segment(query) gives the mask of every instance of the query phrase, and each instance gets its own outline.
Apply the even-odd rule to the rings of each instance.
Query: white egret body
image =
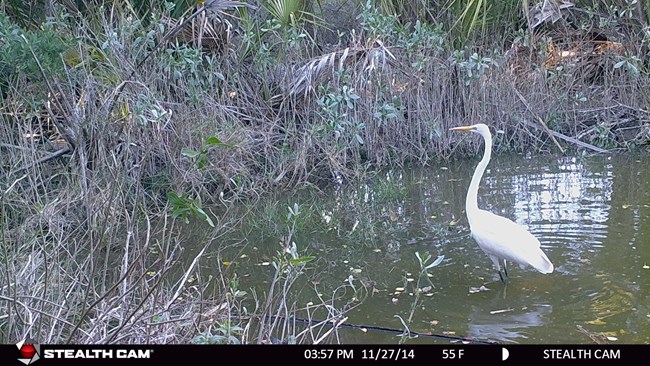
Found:
[[[484,154],[473,175],[466,198],[466,213],[470,228],[471,234],[481,248],[489,257],[497,268],[500,278],[504,281],[501,269],[502,267],[507,278],[506,261],[514,262],[523,267],[528,265],[545,274],[552,273],[555,268],[541,248],[539,240],[535,237],[522,226],[508,219],[478,208],[477,200],[479,183],[491,158],[492,138],[488,126],[482,123],[470,126],[457,127],[450,129],[456,131],[467,131],[477,133],[483,137],[485,144]]]

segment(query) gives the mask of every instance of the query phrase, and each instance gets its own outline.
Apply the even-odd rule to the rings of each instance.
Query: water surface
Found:
[[[417,169],[387,172],[368,182],[334,187],[321,194],[275,197],[273,206],[260,205],[260,215],[266,215],[269,207],[274,207],[278,215],[287,216],[287,206],[297,203],[301,208],[302,222],[293,238],[300,253],[316,257],[296,286],[301,289],[298,305],[321,304],[333,297],[332,308],[352,306],[346,314],[349,323],[436,334],[488,342],[515,343],[594,343],[581,329],[609,338],[609,343],[650,343],[650,188],[650,158],[625,155],[620,156],[540,157],[496,156],[489,165],[479,190],[479,206],[525,225],[538,239],[557,270],[548,275],[510,264],[508,284],[501,283],[491,262],[470,236],[464,209],[466,191],[478,158],[468,159]],[[277,225],[275,233],[258,220],[259,227],[249,227],[242,245],[254,248],[240,261],[241,287],[267,289],[274,268],[265,265],[276,255],[282,241],[282,224]],[[336,343],[399,343],[401,338],[394,333],[350,328],[339,331]],[[444,256],[444,260],[422,277],[415,252],[421,255]],[[446,340],[421,337],[402,341],[409,343],[434,343]],[[353,298],[360,287],[366,295],[356,303]]]

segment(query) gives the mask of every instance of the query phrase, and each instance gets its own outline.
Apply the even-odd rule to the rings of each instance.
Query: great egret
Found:
[[[479,163],[473,175],[466,198],[466,213],[470,228],[471,234],[480,247],[489,257],[497,268],[501,281],[506,282],[501,272],[501,266],[507,279],[506,260],[519,264],[522,268],[527,265],[534,267],[537,271],[546,274],[553,272],[554,266],[540,247],[540,241],[522,226],[508,219],[478,208],[477,199],[479,183],[491,158],[492,137],[487,124],[475,124],[475,125],[451,128],[451,130],[477,133],[483,137],[485,144],[483,158]]]

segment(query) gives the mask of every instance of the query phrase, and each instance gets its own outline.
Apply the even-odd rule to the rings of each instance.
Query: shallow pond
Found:
[[[341,329],[333,343],[443,343],[451,340],[433,337],[401,338],[400,333],[376,330],[373,326],[467,339],[484,342],[515,343],[595,343],[588,333],[612,343],[650,343],[650,158],[620,154],[616,156],[496,156],[489,165],[479,189],[479,206],[525,225],[537,238],[557,270],[546,276],[531,269],[510,264],[508,284],[501,283],[491,262],[470,236],[464,209],[466,191],[478,158],[466,159],[420,169],[388,172],[366,183],[334,187],[320,194],[299,194],[275,199],[256,208],[256,224],[247,226],[242,257],[236,257],[241,288],[267,289],[274,270],[269,263],[281,247],[283,229],[293,223],[296,231],[293,241],[301,254],[315,256],[294,286],[301,289],[297,306],[330,304],[333,308],[349,306],[347,323],[362,326]],[[423,272],[416,255],[430,263],[439,256],[445,256],[439,264]],[[296,203],[302,212],[292,220],[287,220],[288,207]]]

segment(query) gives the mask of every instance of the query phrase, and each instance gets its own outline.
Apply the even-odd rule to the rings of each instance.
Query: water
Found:
[[[556,269],[552,274],[546,275],[510,264],[508,284],[501,283],[491,262],[470,236],[464,209],[466,191],[478,158],[455,161],[448,164],[406,171],[391,171],[367,183],[333,188],[320,195],[296,195],[277,199],[277,214],[286,219],[287,205],[298,203],[302,211],[294,239],[301,254],[316,256],[294,287],[301,289],[297,306],[330,304],[336,308],[350,307],[347,323],[403,330],[407,326],[411,331],[501,343],[594,343],[581,329],[609,338],[609,343],[650,343],[650,188],[650,158],[626,156],[542,157],[494,156],[480,185],[479,206],[524,225],[537,237]],[[244,245],[255,250],[242,249],[249,256],[239,259],[240,288],[268,289],[273,266],[265,266],[277,253],[282,237],[260,224],[248,229]],[[337,343],[399,343],[399,334],[368,329],[347,328],[338,332]],[[440,264],[428,270],[429,276],[421,274],[416,254],[445,257]],[[448,340],[419,337],[405,343],[444,343]],[[311,317],[325,316],[324,312],[314,312]]]

